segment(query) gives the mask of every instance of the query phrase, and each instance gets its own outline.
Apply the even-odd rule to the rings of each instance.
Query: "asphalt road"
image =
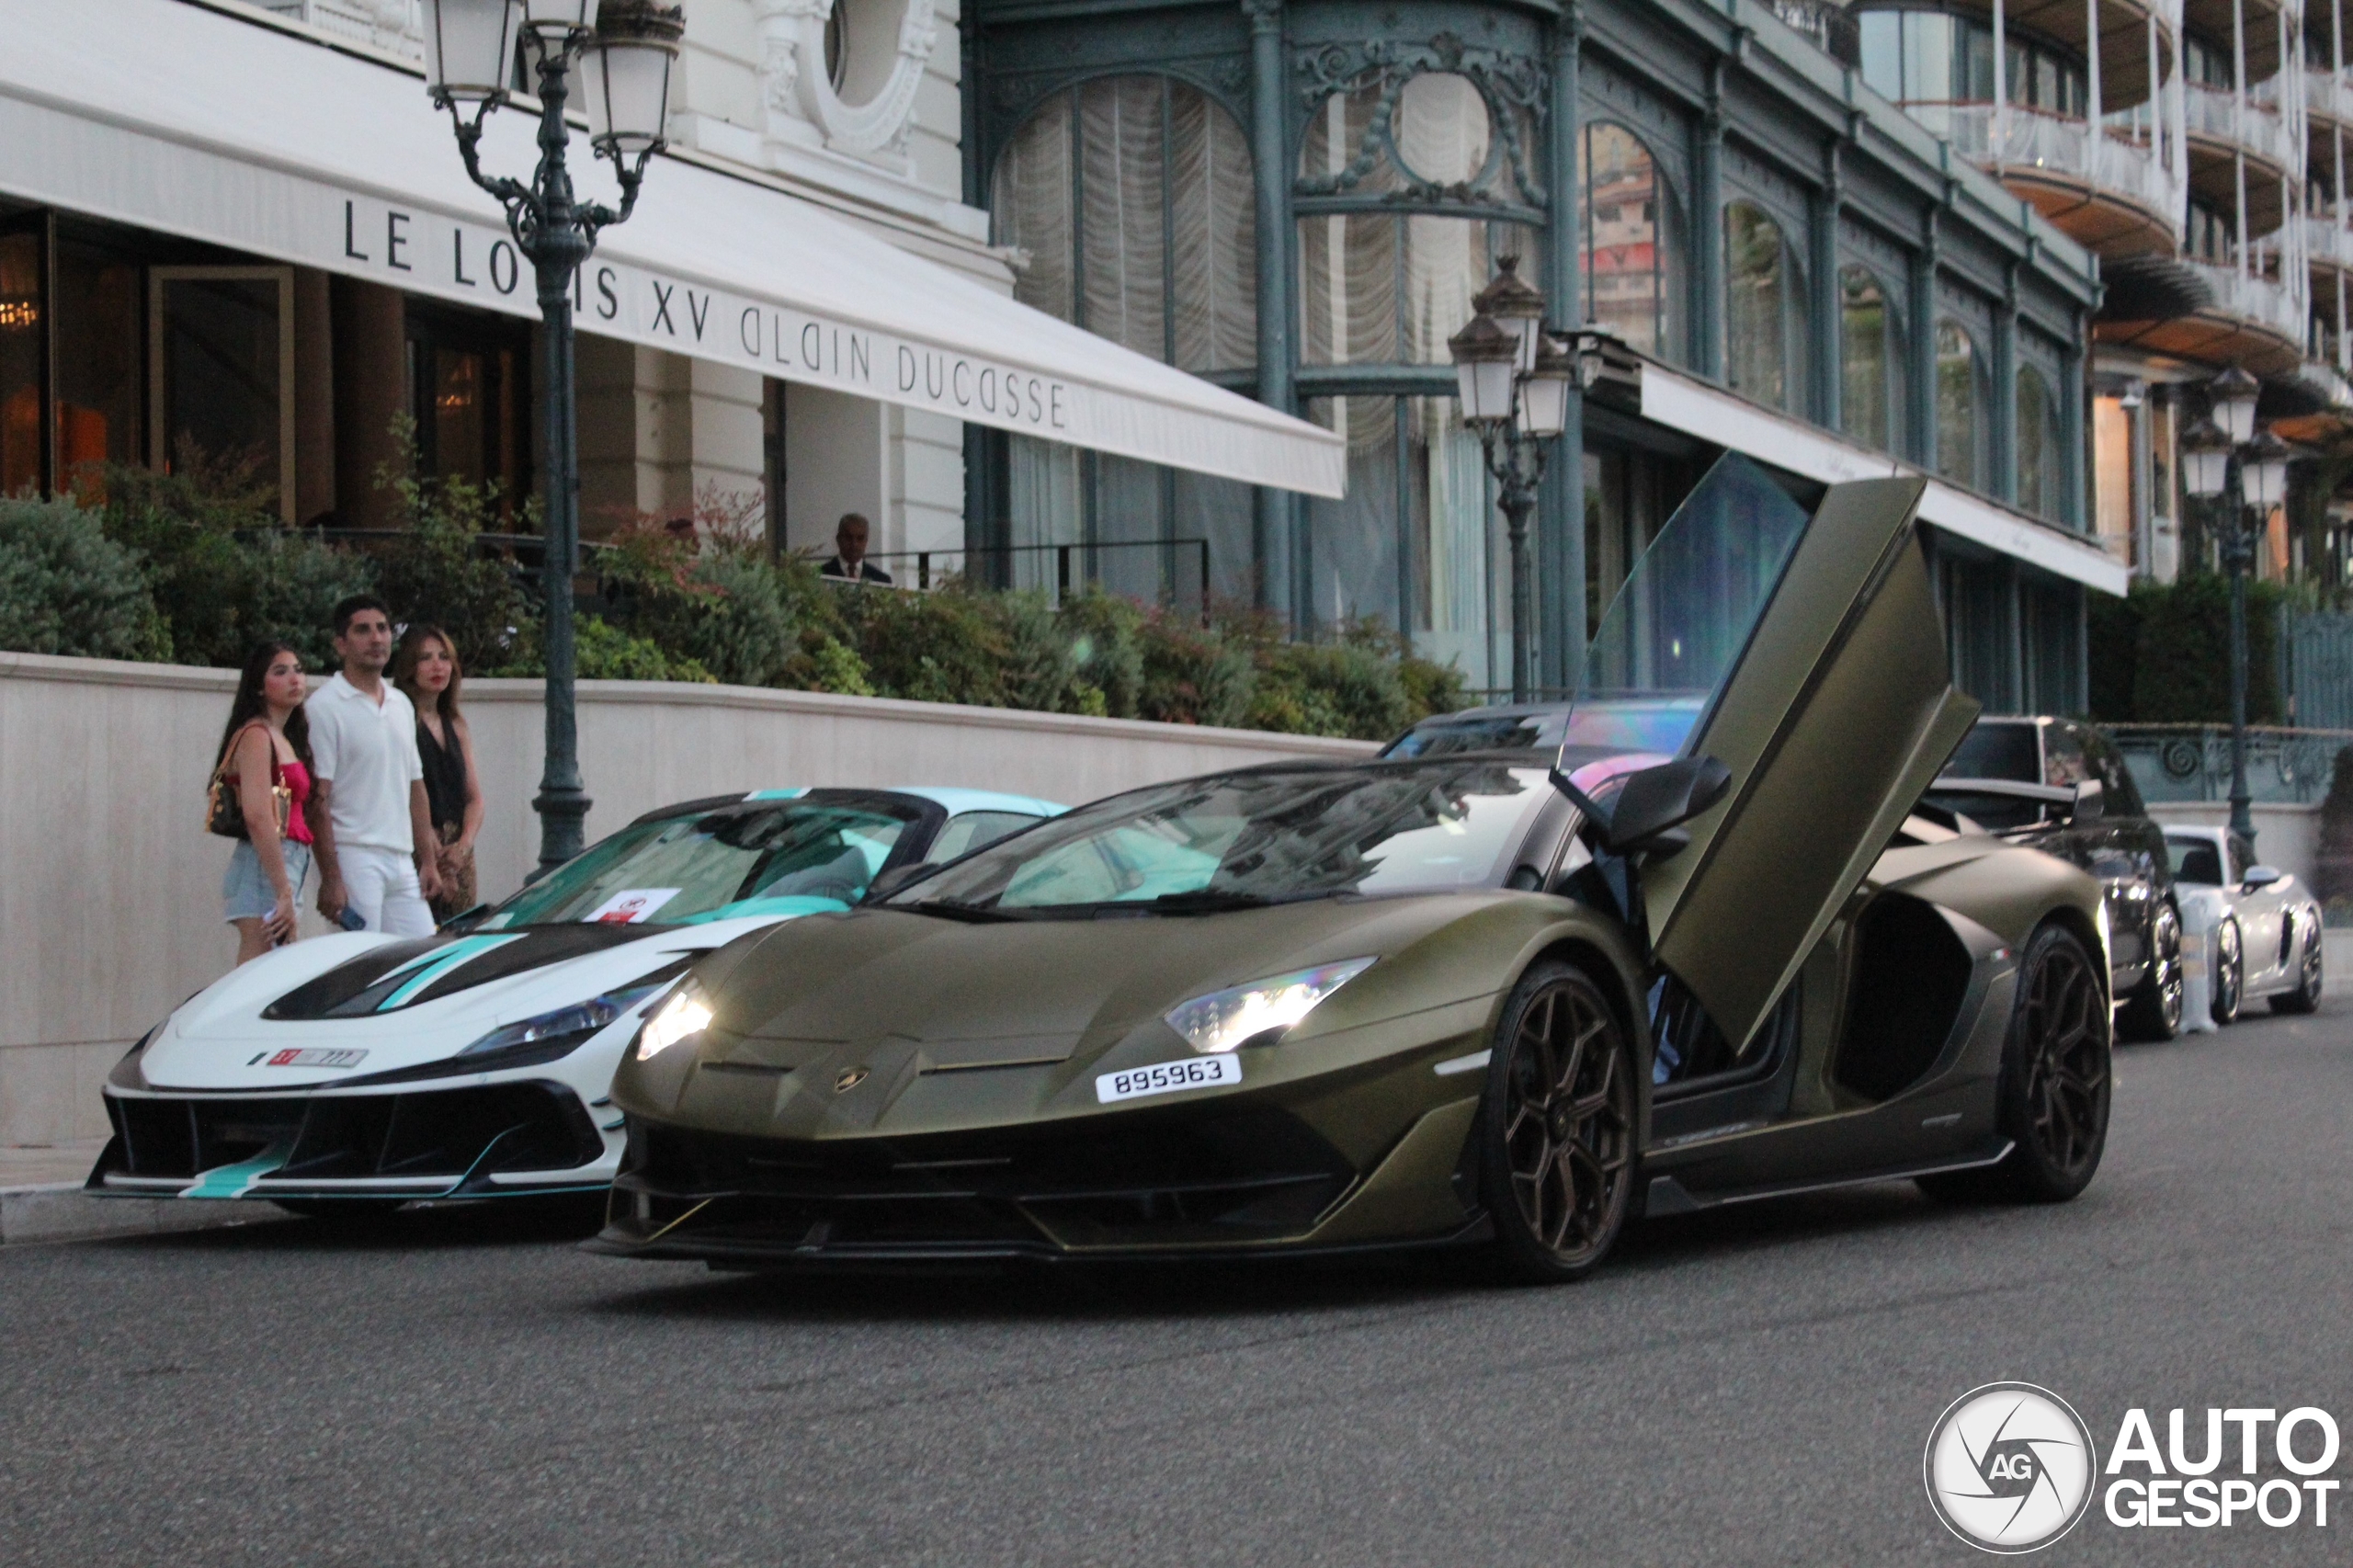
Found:
[[[979,1564],[1963,1563],[1988,1561],[1944,1531],[1923,1498],[1921,1449],[1939,1411],[1977,1383],[2030,1380],[2072,1401],[2106,1452],[2127,1406],[2188,1407],[2195,1449],[2206,1406],[2327,1407],[2353,1432],[2353,1265],[2347,1254],[2353,1190],[2353,1017],[2336,1000],[2318,1020],[2268,1019],[2122,1055],[2108,1165],[2084,1199],[2058,1210],[1938,1210],[1904,1186],[1869,1188],[1643,1227],[1602,1274],[1566,1290],[1506,1290],[1469,1283],[1447,1266],[777,1283],[581,1255],[562,1221],[444,1211],[362,1240],[312,1222],[0,1252],[0,1561],[11,1564]],[[2095,1507],[2041,1562],[2348,1562],[2353,1525],[2125,1530]]]

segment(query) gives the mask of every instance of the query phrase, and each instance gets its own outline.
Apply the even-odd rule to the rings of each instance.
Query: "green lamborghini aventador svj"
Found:
[[[628,1139],[599,1250],[766,1267],[878,1260],[1224,1256],[1460,1244],[1534,1279],[1574,1278],[1606,1256],[1626,1220],[1840,1184],[1911,1177],[1938,1196],[2063,1200],[2084,1188],[2100,1162],[2109,1107],[2109,1002],[2099,884],[2076,869],[1915,805],[1976,712],[1949,685],[1941,623],[1913,517],[1920,483],[1881,480],[1832,487],[1810,514],[1757,468],[1728,457],[1660,531],[1603,620],[1558,755],[1518,749],[1354,763],[1272,765],[1140,790],[1032,827],[856,908],[752,933],[703,959],[649,1015],[614,1084]]]

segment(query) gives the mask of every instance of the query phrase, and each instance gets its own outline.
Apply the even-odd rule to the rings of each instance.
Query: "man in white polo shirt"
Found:
[[[417,722],[410,700],[383,678],[394,644],[389,612],[381,599],[361,594],[342,600],[334,609],[335,644],[343,670],[308,698],[305,704],[315,782],[308,811],[323,880],[318,908],[332,922],[350,908],[369,930],[402,936],[429,936],[436,926],[426,901],[438,892],[437,836],[432,825],[416,738]]]

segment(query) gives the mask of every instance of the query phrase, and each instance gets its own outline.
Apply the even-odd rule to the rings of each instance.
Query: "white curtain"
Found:
[[[996,244],[1024,247],[1030,252],[1029,265],[1016,277],[1015,296],[1021,302],[1065,321],[1074,320],[1072,109],[1068,95],[1058,95],[1020,128],[999,159],[992,196]]]
[[[1093,82],[1078,89],[1081,156],[1080,230],[1083,262],[1083,306],[1079,323],[1098,335],[1155,358],[1167,359],[1166,149],[1164,86],[1158,77],[1129,76]]]
[[[1174,216],[1175,364],[1192,371],[1248,368],[1256,363],[1256,237],[1254,171],[1243,131],[1233,118],[1188,85],[1170,83],[1170,176]]]

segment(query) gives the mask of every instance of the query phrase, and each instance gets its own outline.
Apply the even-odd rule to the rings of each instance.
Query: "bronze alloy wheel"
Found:
[[[2078,944],[2071,937],[2031,946],[2017,1025],[2022,1037],[2019,1066],[2024,1075],[2025,1133],[2056,1177],[2078,1189],[2087,1182],[2104,1144],[2110,1089],[2108,1010],[2098,984]]]
[[[1634,1174],[1636,1090],[1634,1066],[1625,1031],[1596,985],[1572,964],[1546,962],[1524,977],[1507,1007],[1491,1061],[1484,1114],[1487,1195],[1507,1269],[1523,1279],[1559,1280],[1579,1277],[1602,1259],[1623,1226]]]
[[[2082,941],[2063,927],[2047,924],[2029,938],[2019,962],[2012,1019],[1996,1091],[1996,1122],[2014,1145],[2006,1157],[1993,1166],[1918,1178],[1923,1190],[1941,1199],[2052,1202],[2073,1199],[2089,1184],[2101,1160],[2109,1123],[2112,1085],[2110,1022],[2105,990]]]

